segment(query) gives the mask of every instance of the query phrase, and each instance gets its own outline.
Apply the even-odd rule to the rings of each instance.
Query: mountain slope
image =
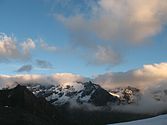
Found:
[[[62,105],[71,102],[75,102],[79,104],[89,103],[94,105],[97,106],[106,106],[108,102],[109,103],[115,103],[119,102],[119,99],[115,96],[112,95],[107,91],[98,85],[93,83],[91,81],[83,83],[81,82],[72,83],[72,86],[71,83],[64,85],[58,85],[56,86],[52,85],[44,86],[46,85],[36,84],[29,84],[28,83],[27,88],[31,91],[38,97],[44,97],[46,100],[55,105]]]
[[[139,89],[131,86],[115,88],[108,90],[103,89],[100,85],[92,83],[91,81],[87,82],[74,82],[70,83],[70,82],[57,84],[53,83],[53,85],[49,84],[33,83],[24,83],[31,92],[38,97],[42,97],[46,99],[49,102],[55,105],[63,105],[69,103],[80,105],[83,104],[90,104],[96,106],[112,106],[110,107],[117,106],[125,105],[128,106],[136,106],[140,107],[143,103],[143,100],[145,105],[149,105],[149,101],[152,101],[152,103],[157,104],[163,104],[167,103],[167,93],[166,89],[159,91],[152,91],[154,90],[149,91],[149,95],[144,92]],[[150,112],[149,108],[147,112]],[[149,99],[144,99],[147,98]]]
[[[11,89],[4,90],[0,90],[0,123],[3,123],[3,125],[14,125],[20,123],[18,124],[29,125],[50,125],[63,123],[63,118],[62,116],[54,106],[50,104],[43,98],[38,98],[34,95],[24,86],[17,85],[15,88]]]
[[[109,91],[110,94],[119,98],[120,102],[120,104],[128,104],[135,103],[137,104],[139,100],[140,102],[141,95],[140,90],[136,88],[129,86],[125,87],[122,87],[111,89]]]

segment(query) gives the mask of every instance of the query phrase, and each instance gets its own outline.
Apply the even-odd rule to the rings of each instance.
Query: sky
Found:
[[[167,62],[167,1],[165,0],[132,0],[79,0],[4,0],[0,0],[0,74],[4,74],[8,75],[15,74],[43,74],[66,73],[73,73],[88,77],[109,72],[128,72],[129,70],[141,68],[145,65],[157,64],[161,65]]]

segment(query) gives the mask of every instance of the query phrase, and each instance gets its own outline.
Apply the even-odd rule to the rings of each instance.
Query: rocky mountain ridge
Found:
[[[33,84],[25,86],[22,86],[18,84],[15,88],[11,89],[6,89],[0,90],[0,122],[4,125],[16,125],[20,124],[25,125],[55,125],[53,124],[60,125],[90,125],[94,124],[99,125],[104,125],[109,123],[113,123],[127,121],[150,117],[153,115],[147,114],[142,114],[128,113],[116,111],[106,110],[85,110],[82,108],[76,109],[78,108],[70,108],[68,103],[54,103],[55,101],[50,100],[46,100],[45,94],[48,94],[48,97],[56,93],[54,85],[49,86]],[[86,83],[79,83],[83,88],[81,89],[80,87],[76,88],[76,86],[71,87],[67,85],[60,90],[65,93],[61,96],[66,96],[71,98],[76,99],[75,97],[80,97],[81,99],[87,96],[91,96],[82,102],[77,102],[82,105],[86,102],[87,103],[92,104],[96,106],[105,106],[109,103],[112,105],[118,104],[118,100],[119,98],[111,94],[99,86],[91,82]],[[56,90],[61,88],[60,86],[55,88]],[[103,100],[102,103],[98,100]],[[78,93],[75,93],[76,89]]]
[[[46,100],[55,105],[61,105],[67,103],[71,101],[74,101],[79,104],[89,103],[94,105],[97,106],[104,106],[108,104],[106,103],[115,103],[119,102],[119,99],[115,96],[112,95],[107,91],[100,86],[89,81],[84,83],[80,82],[75,83],[75,86],[71,85],[61,86],[62,85],[53,86],[55,85],[50,85],[46,87],[39,84],[29,85],[27,85],[27,88],[31,91],[38,97],[44,97]]]

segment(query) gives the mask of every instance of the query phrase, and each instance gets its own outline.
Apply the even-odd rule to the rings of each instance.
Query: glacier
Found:
[[[140,120],[138,120],[130,122],[119,123],[113,124],[108,124],[111,125],[167,125],[167,115],[162,115],[158,116],[151,118]]]

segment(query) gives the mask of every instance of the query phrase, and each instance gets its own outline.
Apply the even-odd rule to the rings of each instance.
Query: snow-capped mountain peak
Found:
[[[127,87],[121,87],[109,90],[109,93],[114,96],[118,97],[120,99],[120,103],[123,104],[127,104],[125,103],[131,104],[132,103],[136,103],[140,100],[141,94],[139,89],[129,86]]]
[[[29,84],[28,83],[27,88],[31,91],[38,97],[45,97],[47,101],[51,102],[51,103],[56,105],[60,104],[64,104],[69,102],[72,100],[77,102],[78,104],[89,103],[99,106],[103,106],[107,104],[109,102],[115,102],[119,99],[118,98],[110,94],[105,90],[98,85],[93,83],[90,81],[88,82],[76,82],[72,83],[60,84],[56,86],[52,85],[48,85],[47,87],[40,84]]]

